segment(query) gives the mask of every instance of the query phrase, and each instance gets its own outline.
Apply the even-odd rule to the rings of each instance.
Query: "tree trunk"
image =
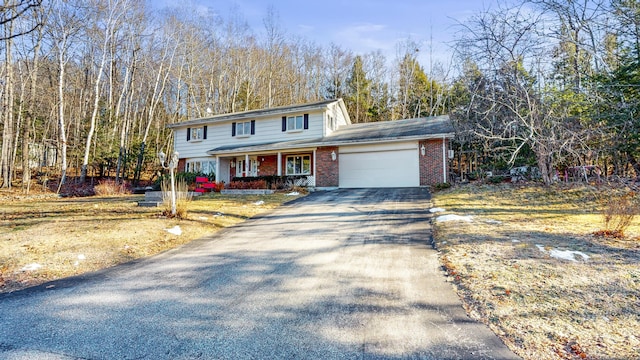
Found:
[[[0,154],[0,171],[2,179],[1,187],[6,188],[11,188],[11,161],[13,157],[11,153],[13,148],[14,133],[13,122],[13,70],[12,47],[13,21],[4,24],[4,34],[6,38],[5,43],[5,73],[4,84],[3,109],[2,115],[4,124],[2,136],[2,146]]]
[[[554,172],[553,165],[552,156],[547,153],[544,148],[541,149],[539,144],[536,148],[536,154],[537,164],[541,173],[542,179],[545,185],[551,185],[554,180]]]

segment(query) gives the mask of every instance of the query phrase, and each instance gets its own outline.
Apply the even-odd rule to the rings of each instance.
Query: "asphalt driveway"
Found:
[[[439,267],[436,253],[430,245],[429,194],[427,189],[356,189],[314,193],[267,214],[159,256],[78,279],[65,280],[20,292],[0,296],[0,359],[389,359],[509,359],[516,358],[486,326],[469,319]]]

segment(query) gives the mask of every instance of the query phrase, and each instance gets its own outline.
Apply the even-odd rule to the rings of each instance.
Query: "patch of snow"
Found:
[[[299,192],[294,192],[296,191],[288,193],[287,192],[286,196],[298,196],[299,194]]]
[[[567,260],[576,262],[576,256],[581,256],[585,261],[589,259],[591,257],[590,256],[584,253],[579,251],[565,250],[552,249],[550,252],[550,256],[551,256],[555,258]]]
[[[458,221],[472,222],[472,216],[468,215],[464,216],[453,214],[446,214],[448,215],[443,215],[436,218],[436,222]]]
[[[179,225],[177,225],[172,228],[168,229],[164,229],[168,232],[175,235],[179,235],[178,236],[182,234],[182,231]]]
[[[514,239],[513,238],[512,243],[519,243],[520,241],[521,240]]]
[[[197,219],[205,221],[209,219],[206,217],[202,217],[202,216]]]
[[[589,260],[590,256],[584,253],[579,251],[567,250],[552,249],[548,252],[551,257],[564,260],[572,261],[577,262],[576,256],[581,256],[584,261]],[[542,253],[547,253],[546,249],[541,245],[535,245]]]
[[[445,212],[446,210],[442,208],[430,208],[429,211],[430,212],[432,213]]]
[[[27,271],[34,271],[39,269],[43,266],[37,263],[32,263],[27,265],[26,265],[22,268],[19,270],[24,272]]]
[[[253,203],[254,205],[259,206],[264,204],[264,201],[261,200]]]
[[[80,254],[77,256],[78,260],[85,260],[86,258],[87,257],[83,254]]]
[[[502,224],[502,222],[497,220],[492,219],[488,219],[484,221],[486,222],[485,223],[494,225],[498,225]]]

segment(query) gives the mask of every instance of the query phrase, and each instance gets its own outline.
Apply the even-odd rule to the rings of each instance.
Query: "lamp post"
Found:
[[[173,152],[171,158],[166,166],[165,165],[166,156],[164,152],[160,151],[158,155],[162,168],[168,169],[170,173],[171,187],[171,212],[172,216],[176,216],[176,201],[175,180],[174,171],[178,164],[179,158],[178,159],[179,154],[177,151]]]

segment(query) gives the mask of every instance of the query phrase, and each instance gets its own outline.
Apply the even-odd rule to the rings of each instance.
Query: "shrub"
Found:
[[[626,231],[638,213],[640,209],[635,193],[631,192],[625,195],[617,197],[611,197],[605,206],[603,213],[604,230],[596,232],[595,235],[610,237],[624,238]]]
[[[215,187],[214,191],[217,192],[219,192],[225,188],[225,183],[221,181],[215,183]]]
[[[265,180],[255,180],[251,181],[232,181],[225,185],[224,186],[229,189],[267,189],[267,184]]]
[[[96,186],[94,186],[94,191],[96,195],[104,196],[111,195],[129,194],[131,191],[130,186],[125,182],[118,184],[115,180],[111,179],[107,179],[105,180],[100,180]]]
[[[187,210],[188,204],[192,199],[188,189],[188,184],[183,180],[176,180],[176,212],[175,217],[181,219],[185,219],[187,215]],[[161,184],[161,189],[163,196],[163,215],[164,215],[172,219],[173,215],[171,212],[171,185],[170,178],[164,178]]]
[[[506,176],[496,175],[497,176],[492,176],[487,178],[488,183],[497,184],[504,182],[507,178]]]
[[[196,177],[207,177],[209,181],[215,181],[215,174],[211,173],[212,174],[207,174],[200,172],[180,172],[175,175],[177,180],[182,180],[187,184],[194,184],[196,180]]]
[[[436,183],[436,184],[432,186],[434,190],[442,190],[447,189],[451,187],[451,184],[449,183]]]

